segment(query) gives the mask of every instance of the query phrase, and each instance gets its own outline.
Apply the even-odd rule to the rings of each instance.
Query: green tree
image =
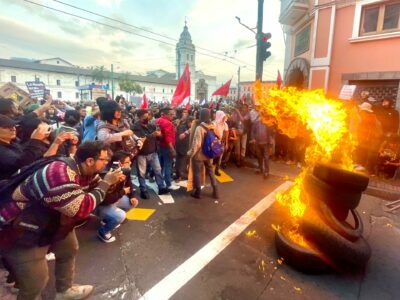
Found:
[[[130,75],[131,74],[127,73],[120,79],[119,84],[120,89],[130,95],[133,94],[139,93],[139,94],[143,93],[143,89],[142,88],[139,84],[134,81],[130,79]]]
[[[105,67],[103,66],[96,66],[92,71],[92,78],[94,81],[100,83],[101,85],[106,78]]]

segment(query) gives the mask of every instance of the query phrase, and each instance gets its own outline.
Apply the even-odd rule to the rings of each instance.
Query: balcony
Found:
[[[305,16],[308,11],[309,7],[309,1],[307,0],[281,0],[281,7],[279,21],[282,24],[291,26],[295,24],[304,16]]]

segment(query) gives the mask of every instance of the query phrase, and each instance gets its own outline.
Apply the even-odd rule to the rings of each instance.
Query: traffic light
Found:
[[[267,50],[271,47],[271,43],[268,41],[271,37],[271,33],[261,33],[260,38],[260,52],[262,61],[264,61],[271,56],[271,52]]]

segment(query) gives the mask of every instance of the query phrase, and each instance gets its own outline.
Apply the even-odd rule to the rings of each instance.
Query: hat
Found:
[[[372,107],[372,105],[370,103],[366,102],[365,102],[360,105],[359,106],[360,110],[364,111],[373,112]]]
[[[0,128],[9,128],[14,127],[17,123],[15,121],[8,117],[4,115],[0,115]]]

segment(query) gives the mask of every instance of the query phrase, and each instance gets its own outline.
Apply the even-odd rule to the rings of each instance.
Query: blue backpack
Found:
[[[213,130],[209,130],[208,128],[202,125],[202,126],[207,132],[204,138],[202,149],[204,155],[211,159],[218,157],[220,157],[223,153],[223,146]]]

